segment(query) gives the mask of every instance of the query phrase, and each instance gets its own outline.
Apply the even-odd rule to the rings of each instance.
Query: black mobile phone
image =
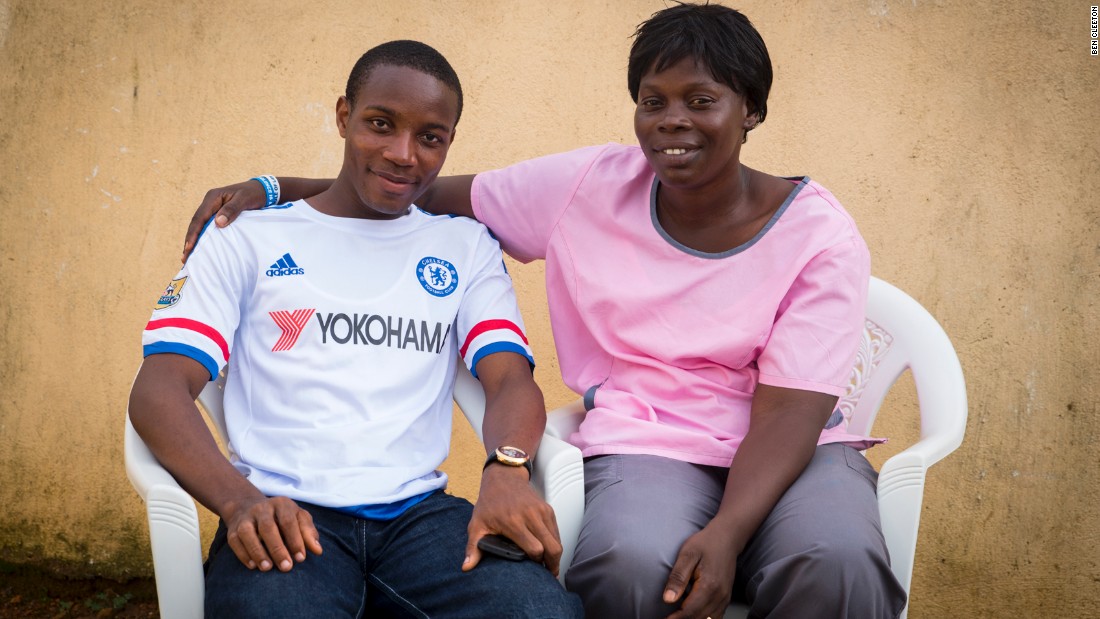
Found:
[[[494,534],[487,535],[479,539],[477,545],[480,550],[508,560],[519,561],[526,559],[527,555],[517,544],[508,538],[501,535]]]

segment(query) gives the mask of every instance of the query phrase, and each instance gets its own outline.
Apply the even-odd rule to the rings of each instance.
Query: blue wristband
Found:
[[[251,179],[259,182],[264,189],[266,196],[266,202],[265,207],[270,207],[279,204],[280,198],[280,188],[278,180],[274,175],[262,175]]]

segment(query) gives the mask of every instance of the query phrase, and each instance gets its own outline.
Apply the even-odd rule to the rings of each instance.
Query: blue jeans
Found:
[[[323,617],[470,618],[501,617],[558,619],[584,616],[578,597],[565,591],[547,569],[531,561],[513,562],[486,555],[472,572],[461,572],[472,505],[465,500],[438,491],[393,521],[366,520],[302,502],[298,505],[310,512],[321,537],[322,556],[309,555],[289,572],[248,570],[227,545],[224,523],[220,524],[210,550],[206,568],[205,617],[266,617]]]

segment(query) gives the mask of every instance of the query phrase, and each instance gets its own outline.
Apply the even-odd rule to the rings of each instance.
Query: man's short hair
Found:
[[[462,89],[457,74],[443,55],[430,46],[417,41],[407,40],[397,40],[381,44],[365,52],[355,64],[348,78],[345,95],[350,104],[354,105],[356,97],[375,67],[385,65],[412,68],[440,80],[457,95],[457,108],[456,125],[461,115],[463,103]]]
[[[722,6],[684,3],[656,12],[635,31],[628,64],[628,88],[632,99],[637,103],[641,77],[651,69],[660,72],[688,56],[707,69],[715,80],[728,86],[747,100],[750,114],[757,113],[759,123],[764,120],[767,110],[767,99],[772,81],[772,68],[769,54],[762,38],[746,17],[738,11]]]

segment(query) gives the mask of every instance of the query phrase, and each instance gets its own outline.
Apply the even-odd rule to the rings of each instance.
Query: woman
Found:
[[[572,440],[585,456],[586,507],[581,537],[565,584],[581,596],[591,617],[720,617],[733,592],[751,604],[753,617],[896,617],[905,604],[904,593],[891,574],[878,520],[873,470],[858,451],[877,441],[848,434],[835,405],[844,390],[857,347],[869,274],[869,255],[853,221],[829,192],[807,178],[779,178],[745,167],[738,159],[746,134],[764,120],[772,72],[766,46],[748,20],[731,8],[685,4],[659,11],[637,29],[627,73],[639,146],[606,145],[545,157],[473,176],[439,179],[420,207],[475,217],[490,227],[510,254],[520,260],[545,259],[548,298],[563,380],[585,398],[588,416]],[[223,226],[242,209],[264,206],[264,194],[258,183],[248,182],[209,192],[189,229],[186,251],[213,212]],[[286,179],[289,198],[313,195],[328,182]],[[402,153],[391,153],[384,173],[401,169]]]

